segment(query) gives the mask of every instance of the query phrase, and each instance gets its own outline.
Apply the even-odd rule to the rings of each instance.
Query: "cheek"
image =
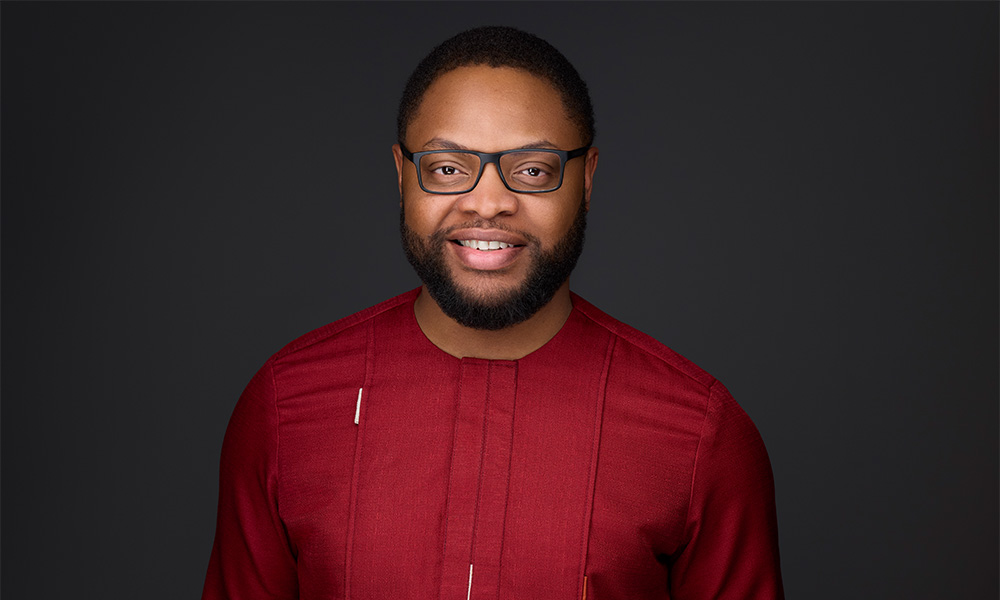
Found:
[[[437,198],[428,196],[417,189],[416,191],[410,190],[404,191],[403,200],[403,212],[407,225],[413,230],[423,236],[429,235],[441,228],[449,210],[448,205]]]
[[[550,249],[565,236],[572,226],[577,216],[581,195],[572,201],[565,199],[557,205],[550,206],[536,212],[533,220],[537,225],[536,233],[543,241],[543,245],[546,249]]]

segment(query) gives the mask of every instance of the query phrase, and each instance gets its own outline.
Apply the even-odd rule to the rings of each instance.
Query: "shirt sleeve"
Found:
[[[278,419],[272,362],[270,360],[252,379],[238,401],[226,431],[221,455],[219,498],[216,533],[202,596],[203,600],[239,599],[244,600],[297,598],[298,594],[294,555],[278,511]]]
[[[696,457],[687,523],[686,545],[673,562],[670,572],[671,598],[689,600],[698,599],[781,600],[783,596],[780,568],[773,474],[764,444],[755,426],[722,385],[717,382],[711,388],[703,430]]]

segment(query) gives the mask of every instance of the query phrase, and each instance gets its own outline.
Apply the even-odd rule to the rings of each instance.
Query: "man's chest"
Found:
[[[686,489],[683,468],[671,475],[671,460],[648,456],[650,448],[677,446],[676,434],[648,422],[608,392],[608,369],[600,352],[592,362],[569,369],[556,365],[467,360],[449,372],[415,372],[378,364],[358,385],[363,391],[348,387],[315,390],[315,394],[283,400],[279,437],[280,511],[297,558],[302,598],[583,598],[586,578],[631,580],[646,588],[665,590],[665,569],[657,549],[680,535],[684,504],[671,498]]]

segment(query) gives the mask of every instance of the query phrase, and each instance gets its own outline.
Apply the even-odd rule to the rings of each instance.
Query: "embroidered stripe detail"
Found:
[[[597,464],[600,451],[600,446],[605,399],[608,383],[610,367],[616,346],[616,336],[611,335],[609,341],[599,384],[595,405],[594,426],[591,461],[588,485],[588,494],[583,525],[582,543],[579,575],[582,579],[581,597],[586,600],[587,573],[587,557],[589,546],[596,481]]]
[[[344,600],[351,600],[352,596],[353,556],[355,548],[354,531],[355,527],[357,507],[358,485],[365,432],[366,427],[360,427],[360,403],[362,391],[365,386],[371,387],[374,374],[375,350],[374,319],[369,319],[366,326],[367,331],[365,349],[364,378],[360,387],[356,409],[355,422],[358,426],[356,430],[356,440],[351,481],[346,546],[346,554],[344,564]]]
[[[469,577],[468,589],[467,594],[467,600],[470,600],[471,596],[471,591],[473,576],[473,564],[470,564]]]
[[[363,388],[359,388],[356,407],[356,411],[354,419],[354,424],[357,425],[359,424],[360,410],[362,395]]]

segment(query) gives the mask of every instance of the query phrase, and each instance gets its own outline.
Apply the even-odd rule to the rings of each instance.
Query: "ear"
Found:
[[[400,197],[400,204],[402,204],[403,168],[403,164],[404,158],[401,152],[400,146],[398,143],[392,145],[392,151],[397,172],[397,179]]]
[[[585,157],[584,188],[584,199],[585,209],[589,211],[591,192],[594,174],[597,166],[599,153],[598,148],[592,146],[588,151]]]

